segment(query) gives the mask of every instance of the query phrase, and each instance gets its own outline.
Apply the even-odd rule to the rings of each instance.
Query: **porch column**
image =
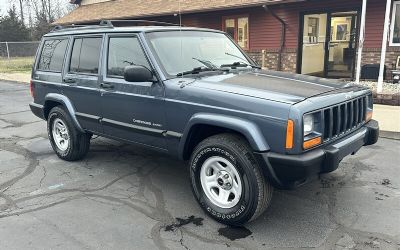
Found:
[[[357,67],[356,74],[356,83],[360,83],[361,71],[362,53],[364,44],[365,36],[365,28],[366,12],[367,0],[363,0],[362,7],[361,19],[360,32],[359,40],[358,45]]]
[[[380,93],[382,92],[383,88],[384,70],[386,55],[387,46],[389,29],[390,19],[391,0],[387,0],[386,5],[386,12],[385,17],[383,34],[382,45],[381,56],[380,65],[380,69],[378,81],[377,92]]]

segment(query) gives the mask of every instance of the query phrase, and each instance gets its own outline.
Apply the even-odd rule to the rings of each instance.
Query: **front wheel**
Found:
[[[218,221],[225,224],[232,225],[241,225],[247,222],[255,219],[264,212],[269,205],[272,197],[273,187],[265,180],[260,167],[254,157],[251,149],[246,140],[241,136],[230,134],[221,134],[206,139],[199,144],[193,152],[190,162],[190,167],[191,183],[194,195],[205,212]]]

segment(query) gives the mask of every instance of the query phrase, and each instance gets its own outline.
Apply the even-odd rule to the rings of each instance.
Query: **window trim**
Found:
[[[100,76],[101,72],[101,60],[103,45],[104,42],[103,35],[98,35],[86,36],[78,35],[72,37],[71,48],[69,52],[69,58],[67,66],[66,64],[67,70],[67,74],[77,75],[96,76]],[[72,55],[74,47],[75,40],[80,39],[84,39],[87,38],[98,38],[101,40],[98,63],[98,71],[97,73],[93,73],[79,72],[71,71],[71,67]]]
[[[247,18],[248,22],[247,38],[247,46],[245,47],[243,47],[239,45],[239,47],[246,51],[250,50],[250,18],[249,14],[242,14],[240,15],[233,15],[223,16],[222,19],[222,31],[226,33],[225,28],[226,30],[226,20],[231,19],[233,19],[235,24],[235,33],[234,37],[232,37],[236,44],[238,44],[238,20],[241,18]]]
[[[37,63],[35,66],[35,71],[39,72],[54,73],[62,73],[66,62],[66,58],[68,54],[69,50],[69,45],[70,41],[69,37],[61,36],[59,37],[53,37],[44,39],[41,44],[39,56],[37,62]],[[40,62],[43,52],[44,46],[46,41],[50,41],[52,40],[67,40],[67,43],[66,48],[64,52],[64,56],[62,62],[61,68],[60,71],[50,70],[39,69]]]
[[[398,47],[400,47],[400,42],[396,43],[393,43],[394,30],[395,20],[395,13],[397,8],[400,8],[400,1],[394,1],[393,4],[391,16],[390,33],[389,40],[390,38],[389,45],[389,46]]]
[[[124,78],[123,76],[113,75],[108,74],[109,53],[110,46],[110,42],[111,38],[136,38],[142,50],[146,60],[149,66],[148,66],[150,71],[152,68],[150,61],[147,55],[146,54],[145,49],[144,49],[140,40],[140,37],[136,34],[109,34],[106,38],[106,43],[107,45],[105,59],[105,77],[111,79],[120,79],[124,80]]]

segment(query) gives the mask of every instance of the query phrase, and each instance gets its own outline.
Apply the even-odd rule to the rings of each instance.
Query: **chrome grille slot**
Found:
[[[346,129],[347,118],[346,113],[346,104],[342,104],[342,106],[341,104],[339,110],[340,114],[339,112],[340,120],[339,133],[341,133],[345,131]]]
[[[358,123],[359,113],[358,115],[359,111],[359,104],[358,100],[354,100],[353,103],[354,101],[354,106],[353,104],[354,110],[354,122],[353,127],[357,125]]]
[[[322,116],[323,126],[323,138],[324,142],[334,139],[340,136],[348,133],[357,128],[365,122],[367,109],[367,97],[363,96],[341,104],[326,108],[320,111]]]

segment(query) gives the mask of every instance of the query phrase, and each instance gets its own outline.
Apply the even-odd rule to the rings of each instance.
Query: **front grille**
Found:
[[[367,110],[367,96],[363,96],[341,104],[323,109],[321,112],[323,124],[323,138],[324,142],[334,139],[355,129],[365,123],[366,116]]]

